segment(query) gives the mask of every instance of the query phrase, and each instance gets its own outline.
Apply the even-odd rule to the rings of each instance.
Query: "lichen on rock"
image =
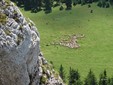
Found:
[[[37,31],[37,29],[31,20],[25,18],[20,11],[17,6],[14,5],[14,3],[5,1],[6,0],[0,0],[0,85],[64,85],[62,82],[61,78],[59,76],[56,78],[52,68],[50,69],[50,66],[45,59],[40,51],[40,44],[39,46],[40,39],[39,34]],[[44,67],[45,69],[44,71],[43,69]],[[48,66],[49,68],[47,68]],[[42,79],[43,77],[43,81]],[[44,72],[45,71],[45,74]]]

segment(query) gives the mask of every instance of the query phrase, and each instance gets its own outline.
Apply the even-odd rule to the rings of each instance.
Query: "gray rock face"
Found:
[[[37,29],[32,21],[28,19],[25,19],[25,18],[16,6],[11,2],[7,2],[3,0],[1,0],[0,3],[0,18],[4,16],[5,16],[4,20],[2,22],[0,19],[0,85],[63,85],[62,81],[59,76],[56,78],[54,77],[55,73],[50,70],[53,68],[49,69],[48,69],[45,67],[48,66],[48,67],[50,66],[45,59],[40,51],[39,44],[40,41],[39,34],[36,30]],[[44,79],[44,75],[46,78],[44,82],[42,79],[43,77]],[[46,68],[44,70],[43,68]]]
[[[33,76],[37,73],[38,74],[38,65],[37,60],[38,62],[39,47],[39,43],[40,39],[37,32],[36,33],[35,26],[31,25],[30,21],[28,22],[26,21],[24,17],[16,6],[15,7],[13,3],[8,3],[4,1],[1,1],[0,4],[0,9],[2,14],[5,14],[6,18],[6,23],[4,24],[0,23],[0,85],[29,85],[30,81],[31,83],[30,77],[37,77],[37,81],[34,83],[39,83],[39,79],[37,74],[36,76]]]

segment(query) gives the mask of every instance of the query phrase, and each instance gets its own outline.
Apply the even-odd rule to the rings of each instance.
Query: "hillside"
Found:
[[[112,53],[113,47],[113,37],[112,39],[113,33],[113,23],[112,25],[113,19],[113,15],[112,17],[113,12],[113,8],[112,7],[108,8],[100,8],[96,6],[96,3],[93,3],[89,9],[87,5],[84,6],[78,5],[74,7],[73,8],[73,9],[69,11],[63,10],[64,11],[59,11],[59,7],[54,8],[51,14],[46,14],[42,11],[37,13],[30,13],[28,10],[27,12],[21,9],[21,10],[26,17],[28,17],[35,22],[36,26],[37,26],[41,36],[41,49],[43,50],[44,54],[48,60],[49,61],[53,61],[54,63],[55,69],[57,69],[58,70],[61,63],[63,65],[68,75],[68,71],[70,66],[76,69],[78,69],[82,77],[85,77],[90,68],[91,69],[92,69],[98,78],[98,76],[105,68],[107,71],[109,76],[111,76],[113,68],[112,66],[113,64],[113,56],[112,58],[113,52]],[[80,48],[76,49],[77,48],[73,49],[67,47],[56,45],[49,45],[50,43],[59,41],[63,38],[65,39],[67,35],[71,35],[73,34],[84,34],[85,36],[84,38],[80,39],[78,39],[78,43],[80,44]],[[91,10],[93,10],[93,13],[90,13]]]

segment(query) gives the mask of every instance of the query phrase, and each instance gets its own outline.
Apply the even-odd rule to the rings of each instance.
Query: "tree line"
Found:
[[[66,5],[66,9],[65,7],[66,10],[71,10],[72,8],[72,6],[76,6],[78,4],[85,5],[86,4],[90,4],[94,2],[98,2],[97,6],[105,8],[108,8],[110,5],[111,4],[112,6],[113,0],[10,0],[14,2],[19,6],[22,7],[24,7],[25,10],[31,10],[31,12],[37,12],[43,10],[47,13],[52,12],[52,8],[58,6],[59,6],[59,10],[62,10],[65,8],[62,6]]]
[[[60,76],[63,80],[65,82],[68,83],[68,85],[113,85],[113,77],[109,78],[108,76],[107,78],[107,73],[105,69],[100,75],[99,80],[96,79],[95,75],[91,69],[89,71],[85,79],[83,80],[85,81],[81,81],[79,72],[77,72],[79,71],[70,67],[68,79],[68,81],[66,82],[66,74],[63,66],[61,65],[59,69],[59,74]]]

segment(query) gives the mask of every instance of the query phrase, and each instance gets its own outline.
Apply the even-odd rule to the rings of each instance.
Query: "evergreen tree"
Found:
[[[60,1],[62,4],[66,2],[66,0],[60,0]]]
[[[76,6],[77,2],[77,0],[73,0],[73,6]]]
[[[100,76],[99,85],[107,85],[107,73],[105,69],[104,72],[100,74]]]
[[[32,12],[36,12],[41,10],[42,2],[42,0],[32,0],[32,7],[31,5]]]
[[[107,85],[113,85],[113,77],[111,78],[109,78],[108,81]]]
[[[82,83],[80,79],[80,74],[79,76],[78,70],[75,70],[70,68],[69,75],[69,85],[82,85]]]
[[[66,82],[65,79],[65,72],[63,66],[61,65],[59,69],[59,74],[61,78],[62,78],[64,82]]]
[[[55,3],[59,5],[60,4],[60,0],[54,0],[57,2]]]
[[[36,9],[41,10],[42,2],[42,0],[36,0],[37,5],[36,3],[37,7],[38,8]]]
[[[45,11],[46,13],[50,13],[52,10],[52,4],[51,0],[44,0],[45,6]]]
[[[18,5],[19,6],[20,6],[24,4],[24,0],[10,0],[14,2]]]
[[[97,81],[93,72],[90,70],[84,82],[84,85],[97,85]]]
[[[27,10],[31,10],[32,4],[32,0],[24,0],[24,9]]]
[[[113,0],[109,0],[111,5],[113,5]]]
[[[72,0],[66,0],[65,2],[66,6],[66,10],[70,10],[72,7]]]

